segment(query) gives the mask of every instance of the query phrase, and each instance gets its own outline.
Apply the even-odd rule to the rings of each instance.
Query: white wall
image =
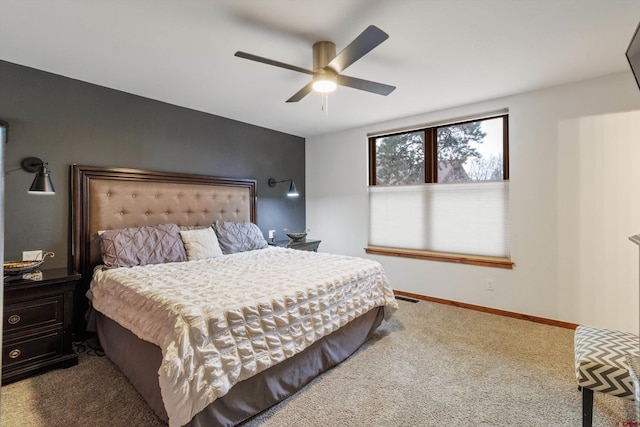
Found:
[[[552,319],[617,329],[639,333],[639,248],[628,240],[629,235],[640,234],[640,94],[630,71],[601,78],[420,115],[307,139],[306,144],[306,215],[311,237],[322,239],[321,251],[374,258],[382,264],[394,289]],[[501,109],[509,108],[510,142],[510,229],[511,255],[516,266],[511,270],[391,257],[366,255],[368,219],[367,172],[367,133],[433,122]],[[495,291],[486,290],[487,279],[495,280]]]

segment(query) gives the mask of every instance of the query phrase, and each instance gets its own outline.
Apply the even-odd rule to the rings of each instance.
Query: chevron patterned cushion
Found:
[[[586,326],[579,326],[575,332],[574,341],[576,377],[579,386],[603,393],[634,400],[632,381],[626,360],[627,355],[640,355],[639,338],[633,334],[629,333]]]

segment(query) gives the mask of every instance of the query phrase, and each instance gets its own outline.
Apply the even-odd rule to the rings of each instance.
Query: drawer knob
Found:
[[[14,349],[9,352],[9,356],[11,359],[15,359],[19,357],[21,355],[21,351],[18,349]]]
[[[19,315],[13,314],[15,315],[11,315],[8,319],[8,323],[12,325],[14,325],[20,322],[21,318]]]

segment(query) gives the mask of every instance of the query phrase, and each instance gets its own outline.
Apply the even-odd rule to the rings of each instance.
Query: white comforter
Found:
[[[270,248],[204,260],[95,271],[89,294],[95,309],[132,331],[140,338],[157,345],[162,349],[163,358],[159,372],[160,387],[171,427],[185,425],[196,414],[216,399],[226,394],[235,383],[254,375],[303,350],[311,344],[376,306],[385,306],[385,320],[389,319],[398,306],[381,265],[375,261],[358,258],[277,248]]]

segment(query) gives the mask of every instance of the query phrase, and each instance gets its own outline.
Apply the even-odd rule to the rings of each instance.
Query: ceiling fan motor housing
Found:
[[[328,65],[330,61],[334,59],[336,55],[336,47],[333,42],[325,41],[321,41],[313,44],[313,70],[317,72],[324,68]]]

